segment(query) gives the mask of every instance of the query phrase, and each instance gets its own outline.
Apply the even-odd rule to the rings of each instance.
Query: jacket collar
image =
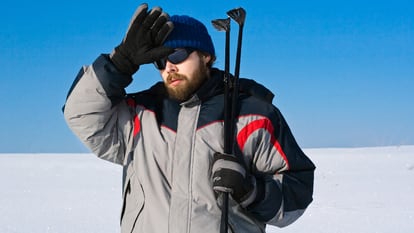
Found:
[[[203,101],[210,98],[210,97],[218,95],[223,93],[224,89],[223,84],[224,72],[213,67],[210,71],[210,76],[202,85],[196,92],[194,96],[196,96],[199,100]]]
[[[182,105],[186,106],[190,106],[198,104],[212,97],[223,93],[223,78],[224,72],[221,71],[213,67],[210,71],[210,76],[192,96],[187,100],[182,103]]]

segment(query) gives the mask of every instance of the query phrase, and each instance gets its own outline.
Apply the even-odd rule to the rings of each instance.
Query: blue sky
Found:
[[[274,103],[283,113],[300,145],[305,148],[326,147],[357,147],[414,144],[414,45],[414,3],[410,1],[278,1],[227,0],[193,1],[174,0],[170,1],[147,1],[150,7],[159,5],[170,14],[186,14],[197,18],[206,24],[215,44],[218,58],[216,66],[222,69],[224,58],[224,33],[215,31],[209,22],[213,19],[225,17],[225,11],[242,5],[247,10],[240,76],[251,78],[265,85],[276,94]],[[109,53],[121,40],[136,7],[143,2],[130,0],[120,1],[116,0],[28,1],[5,0],[0,3],[2,11],[0,18],[0,62],[2,73],[0,80],[0,99],[1,103],[0,126],[0,153],[47,153],[88,152],[68,128],[61,112],[69,87],[81,66],[91,64],[100,53]],[[152,65],[142,66],[127,90],[134,92],[148,87],[161,78]],[[237,25],[232,24],[232,47],[236,47]],[[233,58],[236,52],[232,49]]]

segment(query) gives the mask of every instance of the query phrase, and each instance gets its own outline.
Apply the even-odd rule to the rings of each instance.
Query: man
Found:
[[[102,55],[90,66],[82,68],[69,93],[64,110],[65,119],[72,130],[98,157],[122,165],[124,169],[123,184],[123,204],[121,218],[121,232],[170,233],[194,232],[213,233],[219,232],[221,213],[221,191],[230,192],[229,220],[230,232],[265,232],[266,223],[282,227],[294,222],[312,201],[314,165],[305,155],[295,141],[281,113],[270,103],[273,96],[267,89],[251,80],[240,79],[241,85],[234,151],[232,155],[223,153],[223,71],[211,67],[215,59],[214,46],[205,26],[196,19],[186,16],[174,16],[170,18],[157,7],[150,10],[144,3],[136,10],[123,42],[109,55]],[[153,63],[159,70],[163,80],[147,90],[126,96],[125,88],[132,80],[132,76],[142,64]]]

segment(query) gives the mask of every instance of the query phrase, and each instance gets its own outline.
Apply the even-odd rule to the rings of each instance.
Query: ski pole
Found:
[[[224,153],[231,153],[231,140],[231,133],[230,112],[228,111],[229,107],[230,99],[229,93],[232,83],[232,79],[231,81],[229,71],[230,55],[230,18],[224,19],[217,19],[212,21],[213,26],[220,31],[225,31],[226,35],[225,40],[225,57],[224,82]]]
[[[242,8],[233,9],[227,12],[227,14],[230,18],[213,20],[213,25],[217,30],[226,32],[226,44],[225,44],[225,75],[224,75],[224,153],[233,154],[234,134],[237,115],[238,95],[239,95],[239,72],[240,72],[240,60],[241,60],[242,33],[246,14],[245,10]],[[237,44],[237,54],[236,54],[235,75],[232,81],[229,74],[229,57],[230,57],[229,41],[230,41],[230,18],[231,18],[239,24],[238,44]],[[223,204],[222,205],[221,225],[220,225],[220,233],[228,233],[228,208],[229,208],[228,200],[229,200],[229,192],[223,192],[222,197],[223,197]],[[229,93],[232,87],[232,93]]]
[[[228,16],[235,21],[236,21],[239,26],[238,38],[237,47],[234,77],[233,84],[232,103],[232,107],[231,118],[235,120],[236,119],[237,107],[237,103],[239,92],[239,77],[241,58],[242,39],[243,35],[243,29],[246,15],[246,11],[242,8],[240,7],[231,10],[227,12]],[[232,133],[234,130],[233,128]]]
[[[231,113],[230,111],[233,107],[229,106],[232,102],[229,94],[232,83],[229,72],[230,48],[230,18],[224,19],[217,19],[212,21],[213,26],[218,30],[226,32],[225,43],[225,57],[224,84],[224,153],[232,153],[232,128],[233,122],[230,117]],[[220,230],[221,233],[227,233],[228,227],[228,203],[229,193],[223,191],[222,195],[223,199],[222,208]]]

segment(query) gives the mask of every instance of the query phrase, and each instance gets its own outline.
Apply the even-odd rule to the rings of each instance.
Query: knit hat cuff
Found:
[[[188,47],[196,49],[201,51],[206,52],[215,57],[215,51],[213,43],[211,38],[205,26],[199,21],[191,17],[187,16],[180,16],[176,15],[169,18],[174,23],[174,28],[170,35],[169,35],[164,43],[164,46],[175,48],[179,48]]]

